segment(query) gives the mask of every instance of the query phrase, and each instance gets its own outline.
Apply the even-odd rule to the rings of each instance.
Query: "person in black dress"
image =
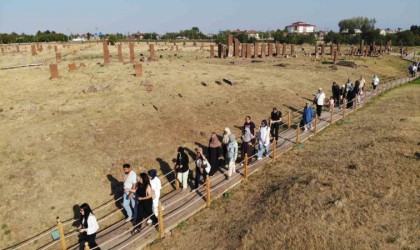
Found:
[[[207,158],[211,166],[211,169],[209,175],[212,176],[213,176],[215,172],[219,169],[219,163],[221,156],[222,152],[221,143],[218,138],[215,132],[213,132],[209,141],[208,152],[208,156]]]
[[[272,138],[275,138],[278,143],[279,135],[280,124],[282,117],[282,112],[276,109],[278,108],[274,107],[273,108],[270,118],[271,122],[271,134]]]
[[[136,191],[136,197],[138,201],[138,212],[137,217],[135,222],[135,226],[132,232],[134,234],[140,231],[142,225],[145,219],[150,217],[154,226],[158,221],[153,212],[153,193],[152,189],[150,185],[149,179],[146,173],[140,173],[139,184]]]

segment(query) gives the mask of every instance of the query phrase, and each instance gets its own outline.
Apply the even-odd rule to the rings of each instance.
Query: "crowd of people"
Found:
[[[236,172],[236,163],[245,159],[246,154],[250,163],[254,157],[259,160],[270,155],[270,145],[273,141],[278,142],[280,129],[282,122],[282,112],[274,106],[268,118],[262,120],[258,129],[248,114],[245,118],[240,139],[242,142],[239,147],[236,137],[227,126],[224,130],[220,140],[215,132],[211,133],[206,154],[202,147],[195,148],[195,178],[190,171],[190,158],[183,147],[178,147],[175,165],[173,170],[183,192],[187,190],[190,183],[196,189],[206,180],[207,176],[212,177],[223,165],[227,171],[227,179],[231,178]],[[122,166],[124,172],[122,205],[126,214],[126,222],[133,221],[135,225],[131,233],[135,234],[140,231],[146,218],[146,224],[154,225],[158,224],[158,210],[160,194],[162,186],[156,170],[152,169],[145,173],[136,174],[129,163]],[[366,81],[361,75],[354,84],[348,79],[346,83],[340,87],[337,83],[333,82],[331,90],[332,96],[327,100],[323,89],[319,88],[313,101],[317,111],[315,111],[309,101],[305,103],[300,124],[300,128],[306,131],[311,130],[314,117],[320,117],[325,106],[330,110],[335,107],[342,108],[345,104],[347,108],[352,108],[354,98],[362,98],[366,87]],[[81,217],[79,231],[81,235],[82,242],[88,242],[90,247],[97,247],[95,240],[99,226],[90,206],[86,203],[80,206]],[[372,79],[372,88],[374,92],[379,83],[379,78],[375,75]]]

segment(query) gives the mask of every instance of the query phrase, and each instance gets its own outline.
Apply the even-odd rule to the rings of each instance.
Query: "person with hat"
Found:
[[[256,159],[261,160],[262,158],[263,153],[265,150],[267,158],[269,156],[269,152],[270,136],[270,128],[268,125],[268,121],[264,119],[263,121],[262,119],[261,125],[259,129],[258,136],[258,141],[259,145],[258,150],[258,158]]]
[[[148,171],[148,177],[150,181],[150,185],[154,194],[153,201],[153,213],[154,213],[157,218],[158,216],[158,210],[160,194],[161,188],[162,188],[160,179],[159,178],[157,175],[157,171],[154,169],[152,169]],[[147,223],[151,225],[152,221],[150,218]]]

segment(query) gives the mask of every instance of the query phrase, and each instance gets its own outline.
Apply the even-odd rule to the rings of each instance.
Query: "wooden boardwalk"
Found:
[[[196,190],[190,191],[172,190],[161,198],[161,202],[164,209],[163,214],[163,223],[166,234],[180,223],[197,213],[202,209],[206,207],[206,190],[205,183]],[[102,249],[140,249],[158,239],[158,232],[157,227],[149,226],[143,227],[141,231],[135,235],[131,235],[131,230],[133,226],[132,222],[126,223],[122,219],[112,225],[99,231],[97,235],[97,242]],[[404,77],[383,83],[380,83],[375,93],[367,90],[359,102],[350,109],[339,108],[335,108],[333,114],[329,112],[324,111],[316,125],[316,132],[319,132],[338,120],[343,119],[343,114],[347,115],[361,108],[374,97],[390,89],[410,81],[415,78]],[[265,164],[274,160],[281,160],[282,154],[296,146],[297,129],[301,130],[298,126],[298,122],[302,116],[301,111],[297,111],[290,117],[295,121],[289,129],[286,123],[282,125],[287,127],[280,133],[280,137],[276,147],[276,159],[272,159],[272,146],[270,152],[270,156],[258,161],[254,158],[248,167],[248,176],[261,169]],[[221,168],[211,179],[211,200],[216,199],[232,188],[241,183],[244,179],[243,171],[244,167],[238,163],[236,169],[236,173],[227,181],[227,169]],[[68,249],[79,249],[79,245],[76,241],[77,232],[72,232],[67,234],[67,236],[72,235],[67,242]],[[315,131],[302,131],[299,134],[298,144],[302,142],[316,134]],[[59,241],[54,241],[37,249],[61,249]],[[116,213],[123,213],[117,210]]]

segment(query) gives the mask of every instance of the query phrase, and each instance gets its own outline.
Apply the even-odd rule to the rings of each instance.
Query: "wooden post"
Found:
[[[206,181],[206,200],[207,206],[210,206],[211,202],[211,192],[210,187],[211,189],[210,184],[210,180],[209,176],[207,176]]]
[[[275,138],[274,139],[272,145],[272,157],[273,157],[272,161],[275,162],[276,158],[276,146],[277,142]]]
[[[296,144],[300,143],[299,142],[299,137],[300,129],[301,129],[299,125],[299,123],[296,130]]]
[[[346,110],[346,106],[347,102],[345,98],[343,101],[343,118],[345,115]]]
[[[84,250],[90,250],[89,243],[87,242],[85,242],[85,245]]]
[[[291,112],[289,108],[288,113],[288,129],[290,129],[291,125]]]
[[[158,209],[158,221],[159,235],[159,239],[162,239],[164,235],[164,231],[163,216],[163,211],[162,207],[161,202],[159,202]]]
[[[333,122],[334,110],[334,105],[330,111],[330,124],[334,123]]]
[[[317,129],[318,117],[319,116],[315,115],[314,128],[314,135],[316,135]]]
[[[57,219],[57,226],[59,230],[60,237],[60,241],[62,250],[66,250],[67,249],[64,233],[63,227],[61,222],[58,216]]]
[[[244,178],[246,182],[248,179],[248,155],[249,154],[245,153],[244,166]]]

